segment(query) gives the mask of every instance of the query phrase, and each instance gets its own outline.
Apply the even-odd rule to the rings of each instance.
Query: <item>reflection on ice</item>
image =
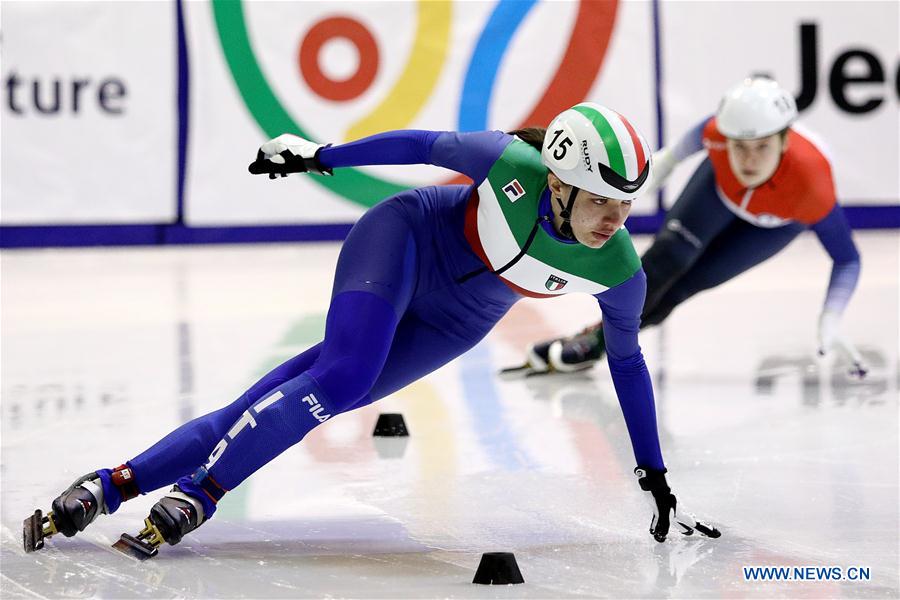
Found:
[[[814,355],[814,319],[808,313],[821,299],[823,274],[800,280],[789,275],[822,263],[815,240],[802,238],[776,260],[683,305],[662,329],[645,331],[640,339],[654,378],[659,429],[673,489],[688,506],[714,521],[724,534],[718,541],[673,535],[662,545],[649,536],[650,511],[632,476],[634,461],[613,385],[604,366],[572,375],[500,380],[493,373],[520,358],[525,341],[582,327],[597,315],[590,298],[520,303],[471,354],[374,406],[337,417],[225,497],[214,520],[149,562],[134,563],[108,547],[123,532],[135,532],[158,493],[135,499],[76,538],[52,538],[43,551],[25,556],[20,537],[21,521],[85,471],[119,464],[177,425],[233,399],[262,372],[317,340],[322,330],[336,245],[5,253],[3,257],[2,315],[1,596],[6,597],[421,597],[486,598],[645,597],[894,597],[898,596],[898,263],[896,234],[869,234],[858,238],[867,265],[846,322],[872,370],[863,383],[847,378],[845,364],[821,362]],[[746,582],[743,566],[869,566],[872,581]],[[514,551],[527,583],[510,589],[474,586],[470,583],[482,552]],[[409,438],[372,438],[378,412],[401,412],[413,435]],[[261,301],[244,279],[278,286],[282,293]],[[768,301],[787,287],[794,304]],[[51,279],[55,294],[37,293]],[[124,273],[141,285],[120,285]]]
[[[884,403],[889,389],[898,389],[898,378],[900,371],[897,364],[889,365],[886,353],[879,348],[860,347],[860,351],[868,371],[861,381],[852,370],[850,363],[844,357],[792,356],[777,355],[767,357],[760,361],[755,380],[757,394],[771,395],[776,385],[783,380],[799,380],[801,384],[801,397],[804,405],[813,406],[829,403],[840,406],[849,402],[858,405]]]

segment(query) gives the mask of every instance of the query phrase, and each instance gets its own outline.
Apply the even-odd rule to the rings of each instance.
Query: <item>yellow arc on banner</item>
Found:
[[[415,39],[409,60],[396,84],[386,97],[371,113],[348,128],[345,139],[353,140],[385,131],[406,128],[432,94],[447,54],[451,20],[451,0],[417,0],[418,21]]]

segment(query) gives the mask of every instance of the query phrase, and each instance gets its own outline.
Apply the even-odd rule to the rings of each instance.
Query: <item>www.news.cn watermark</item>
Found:
[[[871,579],[870,567],[864,566],[843,567],[839,566],[743,566],[744,581],[791,581],[795,582],[818,581],[867,581]]]

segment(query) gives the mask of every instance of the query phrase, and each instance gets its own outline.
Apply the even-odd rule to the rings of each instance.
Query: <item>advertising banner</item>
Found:
[[[659,2],[656,20],[653,2],[610,0],[505,0],[316,1],[74,2],[2,2],[2,225],[146,224],[205,227],[351,223],[373,203],[408,187],[464,181],[455,174],[436,167],[413,165],[341,169],[331,178],[297,175],[275,182],[246,172],[261,142],[288,131],[322,143],[342,143],[391,129],[472,130],[545,126],[557,112],[582,100],[598,101],[624,114],[656,149],[660,135],[669,143],[715,110],[723,91],[749,74],[771,74],[798,97],[801,126],[815,133],[832,159],[840,200],[847,205],[897,205],[899,195],[900,3],[863,0],[828,2]],[[699,157],[673,174],[665,198],[671,205]],[[655,197],[635,202],[633,215],[656,213]],[[185,53],[179,54],[179,8],[183,14]],[[179,156],[185,157],[183,195],[179,197]],[[661,102],[657,102],[657,70],[661,78]],[[179,127],[187,140],[186,148],[179,143]]]
[[[177,214],[176,174],[177,170],[177,50],[175,40],[175,6],[167,2],[2,2],[2,10],[2,164],[2,225],[19,225],[172,222]]]
[[[826,2],[661,2],[662,62],[666,140],[673,141],[701,119],[714,113],[723,92],[749,74],[767,73],[797,97],[801,125],[818,136],[832,160],[839,200],[844,204],[896,204],[900,195],[900,149],[900,126],[898,104],[900,97],[900,35],[900,2],[854,1]],[[673,175],[667,200],[673,201],[692,169],[682,167]]]
[[[186,218],[189,225],[211,225],[349,222],[370,205],[406,187],[451,182],[456,174],[432,166],[375,167],[339,170],[330,179],[301,175],[275,181],[248,175],[247,168],[262,141],[288,131],[324,143],[340,143],[392,129],[464,130],[511,129],[529,125],[546,126],[557,112],[585,99],[599,101],[623,113],[654,145],[656,137],[652,3],[584,0],[580,2],[475,2],[422,0],[405,2],[192,2],[185,5],[192,75]],[[636,213],[655,213],[655,201],[634,208]]]

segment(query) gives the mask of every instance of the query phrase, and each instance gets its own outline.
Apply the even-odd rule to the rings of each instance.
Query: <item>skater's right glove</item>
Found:
[[[859,352],[851,342],[842,335],[840,328],[841,314],[835,311],[825,310],[820,317],[818,327],[818,354],[823,357],[833,350],[839,350],[851,364],[850,376],[856,379],[863,379],[868,372],[868,368]]]
[[[658,542],[664,542],[672,523],[678,527],[680,533],[686,536],[692,535],[695,531],[709,538],[718,538],[721,534],[716,528],[698,521],[693,515],[689,513],[680,505],[668,485],[665,476],[666,471],[637,467],[634,472],[638,478],[638,482],[642,490],[650,493],[654,513],[651,522],[649,531]]]
[[[249,165],[249,173],[254,174],[268,174],[271,180],[278,176],[285,177],[289,174],[307,172],[323,175],[332,175],[333,171],[320,163],[318,156],[320,151],[327,146],[313,142],[292,134],[283,134],[261,145],[255,161]]]

